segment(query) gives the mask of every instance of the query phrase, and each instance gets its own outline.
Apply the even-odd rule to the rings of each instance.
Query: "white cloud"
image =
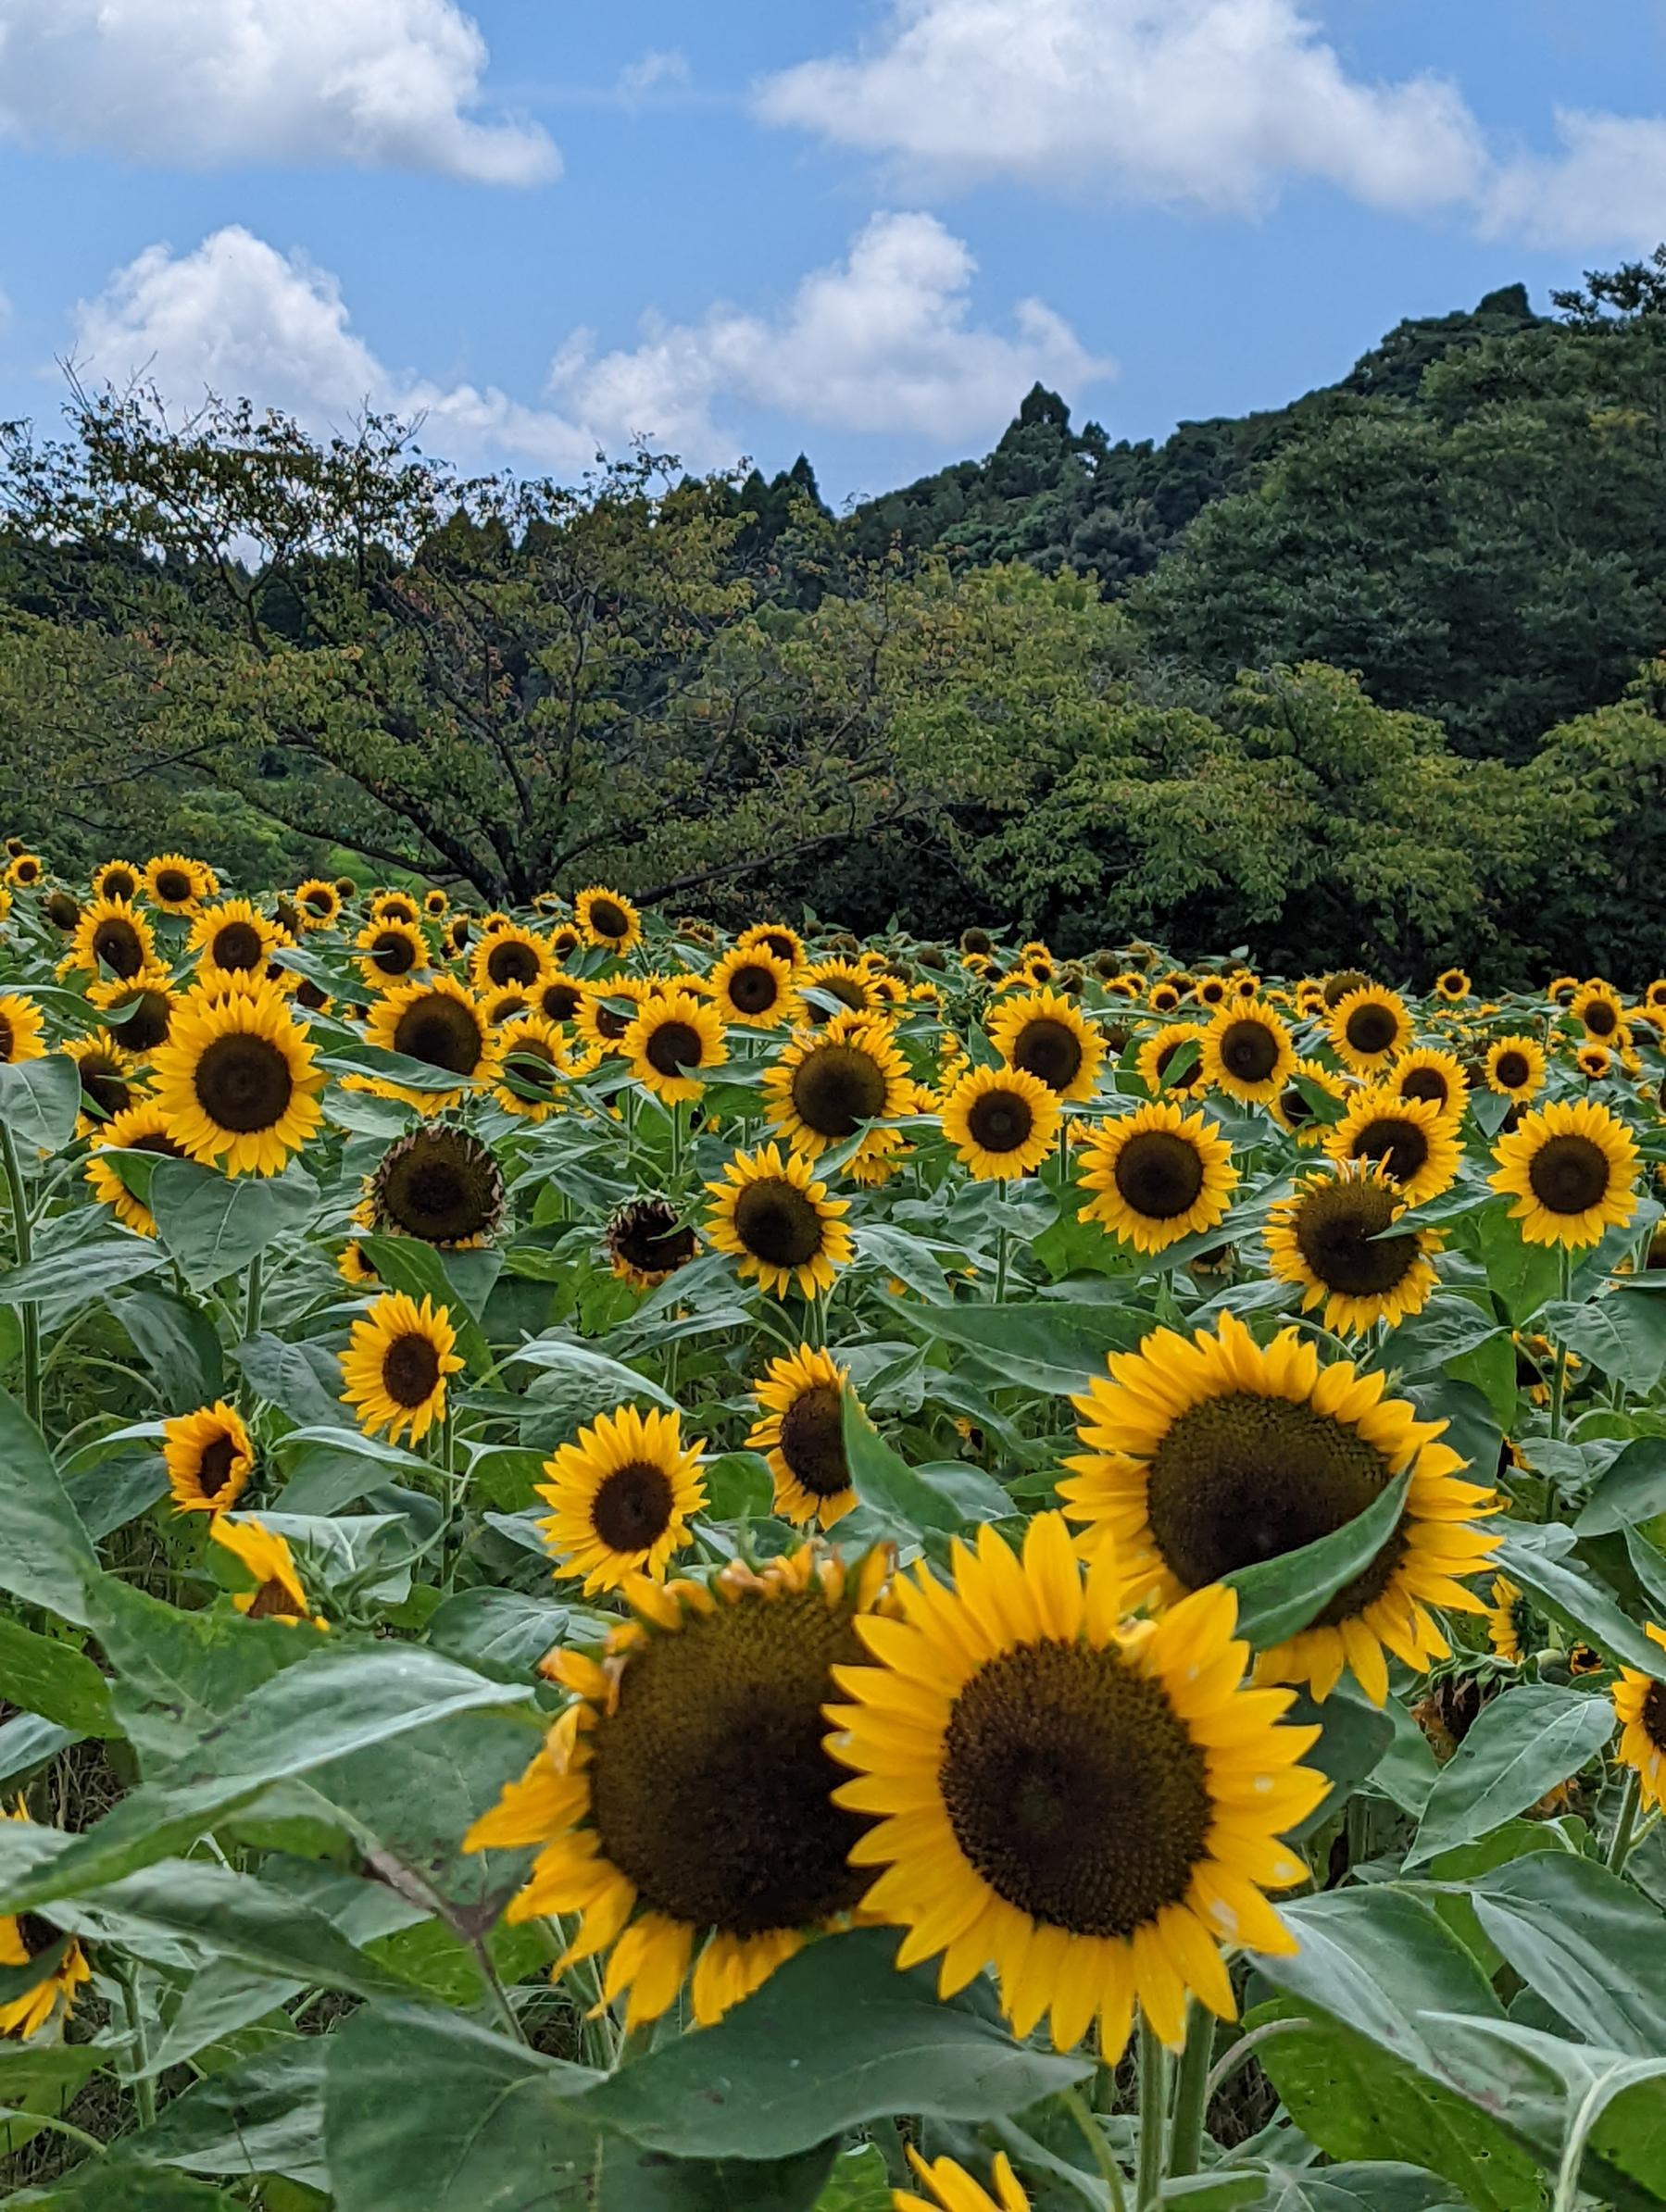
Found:
[[[1471,196],[1484,171],[1481,132],[1455,86],[1431,74],[1383,84],[1355,78],[1296,0],[896,0],[880,38],[858,56],[808,61],[765,81],[756,102],[763,119],[896,158],[909,175],[954,187],[996,179],[1240,214],[1264,210],[1286,183],[1308,177],[1332,182],[1374,207],[1420,212]]]
[[[1111,373],[1054,311],[1033,299],[1018,303],[1008,334],[973,321],[970,293],[975,265],[966,246],[927,214],[876,215],[841,262],[805,277],[783,312],[771,318],[720,306],[688,325],[648,319],[637,346],[598,354],[590,333],[575,332],[556,355],[543,403],[527,405],[493,385],[450,384],[386,364],[354,326],[336,279],[298,252],[285,256],[241,226],[219,230],[189,254],[155,244],[117,273],[100,296],[77,307],[75,356],[82,377],[122,384],[139,376],[184,406],[209,390],[283,408],[312,425],[343,427],[363,407],[426,415],[425,443],[470,464],[509,458],[558,473],[582,470],[600,445],[618,452],[637,435],[698,467],[731,462],[747,441],[723,420],[732,409],[777,411],[798,424],[958,439],[996,433],[1036,378],[1075,391]]]
[[[452,0],[6,0],[0,11],[0,134],[106,151],[141,161],[205,166],[253,162],[339,163],[432,172],[494,184],[529,184],[560,173],[557,150],[536,125],[475,117],[488,52],[478,27]]]
[[[1483,200],[1481,227],[1484,235],[1507,235],[1544,248],[1583,248],[1610,244],[1642,250],[1666,237],[1666,119],[1559,109],[1554,121],[1562,151],[1558,157],[1522,156],[1500,165]]]
[[[685,90],[692,82],[692,70],[686,56],[677,50],[650,50],[620,69],[615,87],[616,97],[628,108],[638,107],[653,95]]]

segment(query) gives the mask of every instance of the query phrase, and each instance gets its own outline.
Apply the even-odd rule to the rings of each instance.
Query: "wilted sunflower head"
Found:
[[[488,1243],[503,1222],[506,1201],[503,1173],[490,1148],[468,1131],[450,1122],[432,1122],[411,1130],[390,1146],[366,1186],[372,1224],[379,1232],[413,1237],[439,1248],[466,1248]]]
[[[67,933],[74,931],[80,919],[81,906],[74,895],[66,889],[55,887],[46,895],[42,904],[42,910],[48,921],[62,932]]]
[[[987,931],[973,925],[962,931],[959,940],[959,947],[962,953],[989,956],[996,951],[995,941]]]
[[[692,1260],[698,1247],[695,1229],[683,1221],[678,1208],[663,1198],[652,1197],[633,1201],[618,1209],[607,1224],[605,1242],[614,1274],[639,1289],[652,1289]]]

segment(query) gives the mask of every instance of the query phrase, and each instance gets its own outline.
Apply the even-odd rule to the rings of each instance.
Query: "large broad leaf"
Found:
[[[160,1161],[150,1181],[149,1203],[162,1242],[193,1288],[204,1289],[242,1270],[280,1236],[305,1227],[319,1206],[319,1186],[304,1169],[293,1164],[279,1177],[250,1175],[231,1178],[192,1161]]]
[[[15,1139],[25,1158],[36,1153],[55,1154],[69,1142],[81,1106],[81,1086],[78,1068],[68,1056],[54,1053],[36,1059],[0,1066],[0,1119]]]
[[[168,1256],[152,1241],[114,1228],[65,1250],[54,1250],[37,1256],[31,1263],[0,1275],[0,1306],[11,1307],[38,1302],[46,1326],[55,1328],[84,1306],[166,1265]]]
[[[223,1387],[223,1353],[219,1336],[208,1316],[179,1295],[148,1287],[123,1297],[116,1306],[117,1318],[144,1358],[155,1381],[157,1397],[162,1411],[186,1412],[215,1400]]]
[[[1666,1370],[1666,1288],[1614,1287],[1595,1299],[1583,1302],[1555,1302],[1546,1306],[1539,1322],[1546,1334],[1639,1396],[1651,1393]]]
[[[167,1779],[176,1760],[194,1757],[198,1743],[256,1686],[307,1656],[307,1646],[292,1625],[279,1620],[246,1620],[230,1610],[183,1610],[108,1577],[94,1587],[89,1607],[90,1622],[116,1674],[116,1713],[138,1753],[145,1780]]]
[[[937,2001],[931,1977],[896,1971],[896,1933],[864,1930],[808,1946],[714,2028],[672,2043],[613,2076],[586,2101],[595,2117],[652,2149],[709,2156],[783,2156],[822,2141],[834,2132],[901,2110],[946,2119],[979,2120],[1013,2112],[1084,2078],[1088,2062],[1016,2044],[1007,2031],[967,2009]]]
[[[47,2044],[37,2040],[25,2043],[8,2041],[0,2044],[0,2108],[7,2117],[0,2118],[0,2159],[9,2158],[41,2131],[19,2114],[59,2115],[102,2060],[101,2051],[88,2044]]]
[[[540,1659],[567,1638],[570,1613],[566,1605],[507,1590],[480,1588],[456,1592],[437,1607],[428,1625],[428,1641],[448,1656],[484,1673],[520,1682],[529,1679]]]
[[[1344,1681],[1321,1706],[1304,1693],[1284,1718],[1296,1725],[1318,1727],[1320,1739],[1304,1756],[1304,1764],[1323,1773],[1333,1785],[1328,1794],[1300,1826],[1289,1831],[1291,1841],[1300,1843],[1337,1813],[1354,1791],[1374,1772],[1394,1743],[1396,1731],[1392,1714],[1394,1700],[1386,1709],[1372,1706],[1351,1681]]]
[[[479,1285],[479,1268],[467,1267],[454,1270],[451,1262],[499,1261],[497,1254],[445,1255],[417,1238],[374,1234],[362,1240],[365,1256],[381,1281],[392,1290],[402,1291],[419,1300],[430,1298],[446,1312],[457,1335],[458,1353],[478,1374],[491,1366],[491,1354],[478,1321],[474,1300]]]
[[[507,1363],[528,1366],[562,1385],[559,1401],[574,1427],[599,1413],[624,1404],[649,1404],[676,1411],[676,1402],[658,1383],[581,1343],[553,1337],[540,1337],[523,1344],[509,1355]],[[555,1404],[555,1393],[541,1394],[540,1404]]]
[[[87,1624],[86,1593],[100,1572],[96,1555],[41,1433],[13,1398],[0,1391],[0,1588],[13,1596],[44,1608],[81,1627]]]
[[[290,1343],[263,1331],[237,1344],[232,1355],[246,1381],[259,1397],[274,1405],[298,1425],[330,1426],[342,1418],[342,1372],[335,1349],[314,1338]]]
[[[243,2200],[208,2184],[160,2167],[148,2167],[119,2151],[102,2159],[89,2159],[53,2183],[7,2195],[6,2205],[22,2212],[243,2212]]]
[[[1516,1687],[1484,1706],[1431,1792],[1408,1863],[1425,1861],[1458,1844],[1471,1842],[1537,1803],[1547,1793],[1576,1772],[1603,1748],[1614,1728],[1614,1711],[1607,1697],[1542,1682]]]
[[[1298,2168],[1274,2166],[1268,2168],[1268,2185],[1256,2212],[1427,2212],[1450,2204],[1452,2190],[1450,2181],[1420,2166],[1389,2160],[1347,2161]]]
[[[1526,1591],[1551,1618],[1580,1638],[1594,1644],[1619,1662],[1666,1682],[1666,1650],[1645,1635],[1622,1609],[1611,1593],[1563,1556],[1555,1556],[1544,1543],[1531,1541],[1526,1531],[1517,1525],[1507,1535],[1494,1562],[1499,1572]]]
[[[1564,1852],[1543,1852],[1512,1860],[1468,1886],[1483,1928],[1512,1968],[1583,2038],[1638,2057],[1666,2055],[1666,1914],[1598,1862]]]
[[[392,1482],[420,1489],[432,1478],[432,1464],[402,1447],[343,1426],[319,1424],[298,1428],[279,1441],[275,1450],[290,1475],[280,1502],[285,1513],[329,1515]]]
[[[929,1338],[974,1353],[997,1381],[1068,1398],[1082,1392],[1090,1379],[1103,1372],[1109,1352],[1134,1349],[1150,1324],[1147,1318],[1123,1306],[1096,1306],[1081,1301],[1063,1299],[999,1305],[897,1306],[895,1318],[903,1325]]]
[[[1301,1548],[1237,1570],[1223,1579],[1237,1592],[1239,1603],[1237,1631],[1259,1651],[1273,1647],[1306,1628],[1338,1592],[1363,1573],[1392,1538],[1401,1518],[1411,1478],[1409,1468],[1393,1481],[1368,1508],[1331,1533]]]
[[[323,2160],[323,2088],[327,2041],[320,2036],[288,2037],[226,2070],[213,2072],[168,2104],[157,2121],[124,2145],[131,2156],[199,2175],[217,2177],[280,2174],[327,2193],[330,2180]]]
[[[0,1616],[0,1688],[8,1703],[53,1721],[83,1736],[115,1737],[120,1733],[111,1707],[108,1687],[97,1667],[81,1651],[58,1639],[39,1635],[6,1616]]]
[[[1666,1438],[1644,1437],[1629,1441],[1598,1480],[1574,1526],[1580,1538],[1608,1533],[1647,1519],[1666,1509]]]
[[[886,1443],[851,1393],[845,1393],[843,1404],[843,1435],[851,1479],[859,1499],[883,1519],[891,1535],[908,1539],[932,1530],[943,1531],[961,1529],[966,1518],[949,1499],[927,1483]]]

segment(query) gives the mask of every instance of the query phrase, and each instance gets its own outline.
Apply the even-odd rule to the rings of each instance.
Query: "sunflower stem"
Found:
[[[114,1967],[115,1977],[123,1993],[124,2008],[132,2036],[133,2070],[130,2082],[140,2129],[153,2126],[157,2117],[156,2081],[145,2070],[149,2061],[148,2043],[138,1987],[138,1970],[132,1960],[120,1960]]]
[[[1635,1839],[1636,1823],[1640,1802],[1640,1773],[1635,1768],[1628,1772],[1624,1793],[1606,1858],[1608,1868],[1616,1874],[1622,1873]]]
[[[1008,1281],[1009,1252],[1009,1231],[1004,1217],[997,1230],[996,1266],[994,1298],[997,1305],[1004,1302]],[[1004,1196],[1000,1203],[1004,1211]]]
[[[1106,2183],[1114,2212],[1126,2212],[1126,2198],[1121,2168],[1103,2130],[1079,2090],[1072,2087],[1060,2092],[1060,2101],[1073,2118],[1088,2147],[1099,2173]]]
[[[1160,2204],[1164,2177],[1169,2097],[1169,2061],[1167,2050],[1142,2014],[1139,2031],[1138,2135],[1136,2193],[1136,2212],[1156,2212]]]
[[[1188,2176],[1197,2171],[1209,2101],[1208,2093],[1214,2042],[1214,2016],[1193,1997],[1190,2002],[1185,2045],[1177,2078],[1168,2164],[1170,2178]]]
[[[1551,1339],[1553,1367],[1550,1389],[1549,1419],[1549,1435],[1552,1440],[1560,1440],[1562,1433],[1566,1375],[1566,1355],[1559,1340]],[[1562,1244],[1560,1254],[1560,1299],[1565,1304],[1571,1293],[1572,1264],[1572,1248]]]
[[[27,1266],[32,1258],[33,1240],[23,1172],[15,1136],[8,1125],[0,1124],[0,1134],[19,1266]],[[44,1424],[39,1306],[31,1300],[19,1306],[24,1379],[24,1404],[29,1418],[38,1429]]]

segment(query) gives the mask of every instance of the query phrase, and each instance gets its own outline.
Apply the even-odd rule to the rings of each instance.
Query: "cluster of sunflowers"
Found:
[[[1626,1386],[1533,1318],[1644,1293],[1660,1268],[1666,978],[1631,994],[1599,979],[1484,999],[1455,969],[1417,997],[1355,972],[1282,981],[1229,957],[1181,970],[1142,944],[1073,961],[974,929],[956,946],[648,917],[603,886],[514,913],[463,911],[445,894],[311,880],[264,902],[223,895],[211,868],[179,855],[106,864],[81,891],[14,845],[0,902],[0,1071],[71,1062],[77,1113],[63,1155],[116,1233],[182,1259],[179,1194],[262,1178],[299,1197],[230,1278],[194,1263],[182,1282],[232,1360],[271,1333],[319,1356],[294,1405],[249,1360],[232,1400],[120,1407],[151,1430],[187,1586],[304,1634],[387,1632],[282,1503],[283,1478],[317,1444],[319,1372],[340,1431],[374,1443],[360,1496],[398,1477],[436,1502],[432,1602],[554,1573],[569,1631],[533,1669],[550,1725],[526,1768],[476,1811],[461,1848],[523,1855],[507,1921],[558,1931],[553,1978],[618,2025],[618,2056],[682,2006],[709,2028],[816,1939],[864,1925],[899,1931],[898,1968],[935,1960],[944,2001],[989,1973],[1010,2034],[1116,2062],[1139,2031],[1142,2127],[1166,2130],[1156,2185],[1196,2166],[1215,2024],[1237,2018],[1248,1973],[1298,1949],[1299,1915],[1271,1901],[1314,1880],[1305,1847],[1338,1802],[1322,1741],[1336,1693],[1391,1710],[1458,1686],[1479,1711],[1516,1677],[1567,1681],[1572,1635],[1551,1597],[1500,1572],[1505,1531],[1572,1512],[1580,1435],[1625,1436]],[[1666,1672],[1622,1663],[1596,1630],[1587,1692],[1612,1699],[1625,1856],[1666,1796]],[[92,1971],[81,1943],[31,1912],[0,1918],[0,1967],[53,1955],[43,1981],[0,2006],[0,2030],[30,2037],[63,2017]],[[914,2180],[949,2212],[1028,2204],[1004,2151],[991,2182],[908,2142]],[[18,1256],[73,1188],[6,1137]],[[30,1298],[18,1345],[24,1403],[50,1432],[49,1364]],[[536,1481],[482,1501],[471,1479],[538,1443]],[[1082,2107],[1100,2174],[1119,2186],[1113,2138]]]

